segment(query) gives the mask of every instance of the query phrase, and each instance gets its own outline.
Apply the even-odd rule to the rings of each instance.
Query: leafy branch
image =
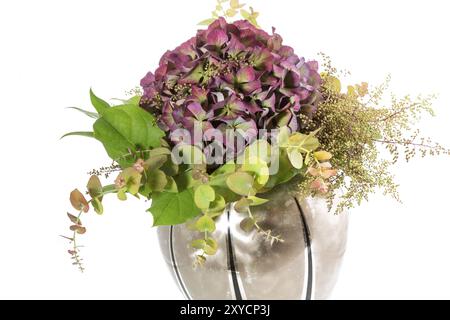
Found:
[[[243,220],[242,221],[240,225],[241,229],[247,232],[249,232],[254,229],[256,229],[259,234],[263,235],[270,244],[271,246],[275,243],[284,243],[285,239],[282,239],[281,235],[273,235],[273,231],[262,228],[257,220],[252,213],[249,207],[247,207],[248,218],[247,218]]]
[[[246,10],[246,4],[242,4],[237,0],[217,0],[216,6],[212,13],[212,17],[204,20],[198,24],[208,26],[220,17],[229,18],[235,18],[239,13],[242,18],[247,20],[255,26],[259,27],[257,20],[259,13],[254,11],[254,9],[250,6]]]

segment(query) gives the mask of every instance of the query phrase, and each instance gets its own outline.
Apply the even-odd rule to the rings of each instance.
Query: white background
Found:
[[[64,107],[72,106],[89,107],[88,90],[91,85],[101,97],[123,97],[125,90],[135,87],[147,71],[155,69],[161,55],[195,34],[197,22],[207,17],[214,5],[214,0],[118,1],[52,1],[48,0],[34,1],[0,1],[0,105],[1,109],[0,258],[0,298],[99,298],[176,299],[182,297],[171,279],[160,254],[150,215],[144,211],[150,203],[135,201],[122,203],[113,199],[106,199],[104,217],[88,214],[83,219],[89,232],[83,239],[87,273],[81,275],[70,264],[65,241],[57,237],[69,227],[65,214],[70,208],[67,195],[75,187],[84,188],[88,170],[110,163],[101,145],[93,140],[78,138],[58,139],[63,133],[74,130],[89,130],[92,120]],[[450,26],[448,1],[429,0],[425,1],[335,1],[249,0],[262,14],[260,22],[267,31],[273,25],[299,55],[314,59],[319,50],[331,55],[337,66],[352,70],[352,81],[377,84],[390,72],[393,76],[393,89],[400,94],[439,93],[440,97],[435,105],[438,117],[421,122],[422,131],[450,147],[450,96],[449,83],[450,67],[448,37]],[[449,157],[396,165],[395,171],[401,184],[403,206],[377,194],[359,209],[352,211],[348,250],[339,281],[332,297],[336,299],[353,299],[450,298],[450,214],[448,206]]]

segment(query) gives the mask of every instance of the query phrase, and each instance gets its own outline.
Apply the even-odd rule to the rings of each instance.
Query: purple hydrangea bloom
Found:
[[[164,54],[157,69],[154,73],[149,72],[141,81],[144,93],[139,104],[157,117],[160,127],[169,134],[179,128],[191,130],[198,121],[203,129],[214,128],[221,130],[238,126],[245,128],[272,129],[287,126],[293,131],[299,131],[302,124],[299,115],[303,114],[311,116],[320,100],[319,88],[321,84],[321,78],[318,72],[318,63],[297,56],[292,48],[284,45],[281,36],[275,33],[271,35],[244,20],[228,24],[225,19],[219,18],[206,29],[198,31],[197,35],[175,49]]]

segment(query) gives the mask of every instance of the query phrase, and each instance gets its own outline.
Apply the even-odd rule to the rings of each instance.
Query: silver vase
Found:
[[[328,211],[325,199],[316,198],[298,199],[282,187],[264,196],[269,202],[264,205],[251,209],[261,228],[271,231],[273,235],[280,235],[283,241],[271,243],[265,236],[256,230],[249,233],[242,230],[240,223],[247,216],[234,211],[231,205],[216,221],[217,229],[212,236],[218,241],[219,249],[215,256],[208,257],[204,266],[194,268],[195,253],[189,244],[200,235],[183,225],[157,228],[162,252],[175,280],[186,299],[203,300],[211,299],[224,300],[274,300],[278,299],[295,300],[326,299],[330,294],[335,284],[346,247],[348,220],[348,213],[334,215]]]

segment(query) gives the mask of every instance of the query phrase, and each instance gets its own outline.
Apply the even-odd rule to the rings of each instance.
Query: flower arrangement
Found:
[[[148,73],[141,81],[141,89],[117,105],[111,105],[90,91],[91,102],[96,112],[76,109],[95,119],[92,132],[74,132],[66,135],[81,135],[99,140],[113,161],[111,166],[92,171],[87,186],[88,201],[83,193],[76,189],[69,194],[71,203],[78,215],[68,214],[72,236],[66,237],[71,243],[70,254],[75,265],[84,271],[77,238],[87,231],[80,218],[92,208],[98,215],[103,213],[102,198],[113,193],[122,201],[131,196],[153,200],[149,211],[153,216],[155,226],[188,224],[199,237],[190,244],[196,253],[196,263],[203,264],[208,256],[215,254],[218,246],[212,234],[215,230],[215,219],[230,205],[248,216],[242,224],[242,229],[256,229],[272,243],[283,241],[283,237],[261,227],[252,213],[252,207],[267,203],[264,194],[282,184],[303,197],[327,197],[330,209],[334,206],[335,214],[359,204],[378,188],[399,199],[391,168],[403,150],[407,160],[416,155],[450,154],[449,150],[420,136],[413,126],[423,113],[433,114],[431,107],[433,97],[393,99],[386,107],[381,99],[388,86],[389,79],[379,87],[371,88],[366,83],[350,86],[344,91],[339,78],[343,75],[332,66],[328,57],[322,55],[322,67],[315,61],[308,61],[296,54],[273,29],[270,35],[257,25],[258,13],[235,0],[218,0],[212,18],[201,22],[208,27],[175,49],[164,54],[156,71]],[[108,179],[111,174],[116,174],[114,182],[103,186],[100,177]],[[383,158],[379,150],[384,145],[392,158]],[[240,13],[245,20],[227,21]]]

